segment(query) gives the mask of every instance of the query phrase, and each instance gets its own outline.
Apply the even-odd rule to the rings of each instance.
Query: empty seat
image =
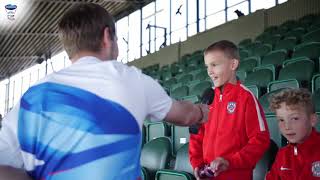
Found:
[[[272,65],[278,66],[282,65],[282,64],[285,60],[287,56],[287,51],[283,49],[280,50],[272,51],[264,56],[261,61],[261,65],[274,64]]]
[[[240,50],[239,52],[240,58],[240,60],[242,60],[248,57],[249,57],[250,52],[247,50]]]
[[[247,72],[242,70],[237,70],[236,73],[237,78],[242,82],[244,82],[245,79],[247,75]]]
[[[178,87],[174,89],[170,92],[170,96],[175,99],[179,99],[183,97],[188,95],[189,91],[189,90],[188,86],[183,85],[183,86]]]
[[[308,42],[310,43],[306,43],[296,46],[295,49],[294,47],[293,58],[298,57],[305,56],[309,58],[315,60],[316,58],[317,60],[320,55],[320,42]]]
[[[277,147],[282,147],[282,137],[278,126],[278,122],[274,113],[270,110],[269,105],[269,98],[275,93],[277,93],[284,89],[277,89],[277,90],[269,92],[265,94],[259,98],[259,101],[264,110],[266,119],[268,126],[270,134],[271,139],[279,146]]]
[[[244,47],[253,42],[252,41],[249,37],[248,39],[244,39],[240,41],[238,45]]]
[[[302,38],[301,37],[305,34],[305,29],[301,27],[297,27],[299,28],[296,28],[290,31],[283,36],[288,37],[294,37],[298,39],[298,40]]]
[[[250,49],[251,55],[254,56],[263,56],[270,52],[272,49],[272,45],[270,44],[262,44],[258,46],[256,46]]]
[[[318,75],[314,75],[312,79],[312,92],[316,92],[319,88],[320,90],[320,74],[316,74]]]
[[[165,81],[163,81],[162,85],[165,87],[170,89],[172,85],[176,84],[177,82],[176,78],[171,78]]]
[[[263,43],[272,45],[272,46],[276,44],[278,42],[279,42],[282,37],[280,34],[275,34],[273,35],[272,35],[268,37],[266,37],[263,41]]]
[[[320,42],[320,29],[316,29],[316,30],[310,32],[306,34],[302,37],[302,41],[303,43],[308,42]]]
[[[166,169],[157,171],[156,175],[156,179],[159,180],[194,180],[195,178],[193,175],[193,170],[189,160],[189,155],[188,151],[189,143],[185,144],[179,149],[177,153],[175,165],[173,170],[168,170]]]
[[[261,92],[259,91],[261,91],[259,87],[256,85],[247,85],[249,86],[246,85],[247,88],[254,94],[256,98],[259,98],[261,94]]]
[[[152,122],[148,120],[146,120],[144,121],[144,125],[146,128],[146,142],[148,142],[159,137],[169,136],[170,129],[168,125],[164,122],[160,121],[161,122]]]
[[[199,96],[195,95],[189,95],[191,96],[186,96],[182,97],[182,100],[191,102],[195,104],[200,102],[200,100]]]
[[[271,64],[266,64],[268,65],[262,65],[254,68],[253,70],[254,72],[259,70],[262,69],[267,69],[271,70],[273,79],[272,80],[272,81],[276,79],[276,70],[275,65]]]
[[[211,82],[207,81],[203,81],[197,84],[192,87],[190,87],[190,91],[189,93],[190,95],[194,95],[201,96],[204,91],[208,88],[212,87],[212,86]]]
[[[238,71],[252,72],[254,67],[258,66],[260,63],[259,64],[260,60],[260,57],[252,56],[254,57],[249,57],[244,59],[244,60],[240,62],[240,67],[239,65]]]
[[[272,140],[270,141],[270,145],[268,149],[264,154],[262,158],[260,159],[256,165],[254,170],[253,171],[253,180],[262,180],[264,179],[266,174],[271,168],[274,161],[276,157],[276,155],[278,151],[278,147],[276,143]]]
[[[271,92],[279,89],[288,88],[300,88],[301,86],[299,82],[297,81],[299,80],[293,79],[288,79],[284,80],[279,80],[273,81],[268,84],[267,92]]]
[[[145,144],[143,148],[142,148],[140,161],[143,168],[142,173],[143,171],[144,177],[148,177],[152,180],[154,179],[157,170],[162,169],[168,168],[169,162],[171,158],[171,143],[169,138],[165,137],[159,137]]]
[[[284,39],[279,41],[279,42],[275,44],[274,50],[277,50],[284,49],[288,51],[292,51],[296,45],[297,43],[297,38],[295,37],[288,37]]]
[[[257,85],[259,87],[267,88],[268,83],[272,81],[274,79],[273,74],[273,72],[269,69],[256,69],[255,71],[247,75],[247,76],[244,82],[245,85]]]
[[[193,76],[190,74],[185,74],[185,75],[178,79],[177,78],[177,82],[182,83],[184,85],[189,82],[193,80]]]
[[[171,133],[172,135],[172,151],[173,153],[171,154],[175,155],[178,149],[183,145],[189,142],[189,138],[190,136],[188,127],[174,126],[171,127],[172,131]]]
[[[195,73],[194,79],[197,80],[201,80],[201,81],[206,79],[208,76],[207,70],[204,70],[200,72],[196,74]]]

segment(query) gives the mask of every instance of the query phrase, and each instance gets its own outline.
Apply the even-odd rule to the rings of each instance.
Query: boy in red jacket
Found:
[[[205,165],[209,165],[211,169],[215,174],[214,179],[221,180],[228,179],[243,179],[248,180],[252,179],[252,173],[255,166],[258,161],[263,155],[269,146],[270,139],[268,129],[263,110],[254,95],[236,79],[236,71],[239,65],[239,58],[238,48],[230,41],[222,40],[211,45],[205,50],[204,55],[205,63],[207,67],[208,74],[214,83],[214,87],[215,95],[214,100],[210,107],[208,122],[200,126],[198,133],[190,135],[190,145],[189,149],[190,161],[194,169],[194,174],[198,180],[200,180],[199,173],[199,169],[203,168]]]
[[[279,150],[275,161],[270,172],[266,176],[266,180],[298,180],[302,179],[307,180],[316,179],[320,179],[320,134],[313,128],[317,122],[317,117],[310,93],[304,89],[288,89],[290,90],[285,90],[273,96],[270,101],[270,107],[276,114],[278,121],[279,128],[283,136],[288,140],[289,144]]]

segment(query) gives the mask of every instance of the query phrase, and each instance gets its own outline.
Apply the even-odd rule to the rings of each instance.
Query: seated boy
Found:
[[[282,134],[288,141],[288,145],[280,149],[271,170],[266,177],[267,180],[280,179],[302,179],[307,180],[320,178],[320,135],[314,128],[317,122],[317,117],[313,103],[311,94],[306,89],[287,89],[289,90],[284,90],[272,96],[270,100],[270,107],[272,111],[274,111],[277,117],[279,128]]]

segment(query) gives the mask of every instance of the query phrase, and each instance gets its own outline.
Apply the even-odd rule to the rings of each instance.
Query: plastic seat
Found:
[[[310,42],[320,42],[320,29],[316,29],[316,30],[310,32],[306,34],[302,37],[302,41],[303,43]]]
[[[316,92],[319,88],[320,90],[320,74],[317,74],[313,76],[312,81],[312,92]]]
[[[174,89],[170,92],[170,96],[175,99],[179,99],[183,97],[188,95],[189,94],[189,90],[188,86],[183,85],[183,86],[178,87]]]
[[[300,88],[301,86],[298,80],[294,79],[288,79],[284,80],[279,80],[273,81],[268,84],[267,92],[275,91],[276,90],[286,88]]]
[[[258,46],[256,46],[250,49],[251,55],[254,56],[263,56],[269,53],[272,49],[272,45],[270,44],[262,44]]]
[[[284,49],[288,51],[292,51],[296,45],[297,43],[297,38],[295,37],[288,37],[284,39],[279,41],[279,42],[275,44],[274,49],[275,50],[277,50]]]
[[[259,91],[261,91],[259,87],[256,85],[246,85],[247,88],[254,94],[256,98],[259,98],[261,94],[261,92]]]
[[[245,79],[247,75],[247,72],[246,72],[242,70],[237,70],[236,73],[237,78],[242,82],[244,82]]]
[[[191,102],[195,104],[200,102],[200,100],[199,96],[195,95],[189,95],[191,96],[186,96],[182,97],[182,100]]]
[[[297,27],[299,28],[296,28],[290,31],[283,36],[288,37],[294,37],[298,39],[298,40],[302,38],[301,37],[305,34],[305,29],[301,27]]]
[[[253,171],[253,180],[262,180],[264,179],[266,174],[271,168],[274,161],[276,157],[276,155],[278,151],[278,147],[276,143],[272,140],[270,140],[270,145],[268,149],[264,154],[262,158],[260,159],[256,165],[254,170]]]
[[[293,58],[298,57],[305,56],[309,58],[314,60],[319,58],[320,54],[320,42],[308,42],[310,43],[306,43],[296,46],[294,49],[294,51],[292,56]]]
[[[247,50],[240,50],[239,52],[240,58],[240,60],[242,60],[248,57],[249,57],[250,52]]]
[[[260,57],[252,56],[254,57],[249,57],[244,59],[244,60],[240,62],[240,67],[239,65],[238,71],[244,71],[248,73],[248,72],[252,72],[254,67],[258,66],[260,63],[259,64],[260,60]]]
[[[201,96],[205,89],[206,90],[208,88],[212,87],[212,86],[211,82],[207,81],[203,81],[197,84],[192,87],[190,87],[190,90],[189,95],[194,95]]]
[[[185,75],[178,79],[177,78],[177,82],[182,83],[184,85],[189,82],[193,80],[193,76],[190,74],[185,74]]]
[[[165,137],[159,137],[145,144],[143,148],[142,148],[140,161],[143,168],[142,171],[144,175],[145,173],[144,177],[148,177],[152,180],[154,179],[157,170],[162,169],[168,168],[170,159],[171,159],[171,143],[169,138]]]
[[[175,155],[178,149],[185,144],[189,142],[189,138],[190,136],[188,127],[174,126],[171,127],[172,141],[172,154]]]
[[[278,42],[279,42],[282,37],[280,34],[275,34],[273,35],[272,35],[263,40],[263,43],[272,45],[272,46],[276,44]]]
[[[189,143],[185,144],[178,150],[176,158],[175,166],[173,170],[170,170],[166,169],[157,171],[156,175],[156,179],[159,180],[195,180],[195,177],[193,176],[193,172],[189,159],[189,155],[188,151]]]
[[[201,81],[206,79],[208,76],[207,70],[204,70],[200,72],[196,74],[195,73],[194,79],[197,80],[201,80]]]
[[[145,119],[144,124],[146,128],[146,142],[148,142],[159,137],[164,137],[169,135],[170,131],[170,129],[168,125],[164,122],[160,121],[161,122],[152,122],[148,120],[146,120]]]

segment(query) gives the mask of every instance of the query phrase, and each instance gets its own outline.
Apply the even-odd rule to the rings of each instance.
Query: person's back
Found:
[[[135,180],[140,178],[140,171],[141,131],[144,119],[149,116],[152,120],[165,120],[173,124],[186,126],[204,122],[206,118],[207,105],[194,105],[188,102],[173,101],[155,80],[143,74],[138,69],[127,66],[115,60],[118,55],[117,41],[114,22],[112,18],[105,9],[98,5],[92,4],[80,4],[70,9],[62,18],[59,23],[60,36],[64,46],[73,64],[69,67],[56,73],[50,75],[35,85],[28,89],[14,109],[4,118],[4,126],[0,133],[0,172],[5,173],[6,169],[5,165],[24,169],[33,179],[92,179],[99,180],[126,179]],[[16,174],[9,172],[5,175],[0,173],[0,178]]]

